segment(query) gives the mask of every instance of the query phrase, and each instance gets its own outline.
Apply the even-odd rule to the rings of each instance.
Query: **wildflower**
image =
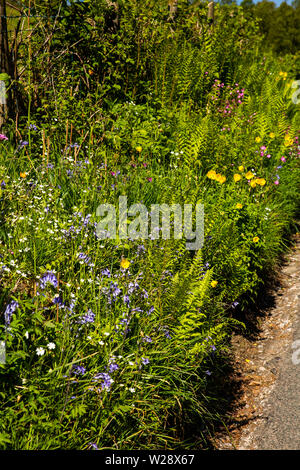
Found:
[[[101,384],[101,389],[104,390],[109,391],[113,382],[114,382],[110,375],[107,373],[100,373],[95,375],[93,379],[95,381],[102,379],[103,381]]]
[[[236,206],[237,209],[242,209],[243,205],[241,203],[237,203]]]
[[[0,134],[0,141],[8,140],[8,137],[6,135],[2,134]]]
[[[235,182],[236,182],[240,181],[242,177],[241,176],[240,174],[234,174],[234,176],[233,177]]]
[[[245,175],[246,179],[250,180],[250,179],[254,178],[254,174],[250,171],[248,171]]]
[[[54,350],[56,346],[55,343],[51,342],[47,344],[47,348],[50,350]]]
[[[27,173],[25,172],[20,172],[20,176],[21,178],[25,178],[27,175]]]
[[[146,358],[142,357],[141,361],[143,365],[146,365],[150,363],[150,362],[149,358]]]
[[[47,271],[49,272],[44,273],[40,281],[40,288],[43,289],[45,288],[47,283],[51,284],[53,287],[57,288],[58,284],[58,281],[56,277],[53,272]]]
[[[135,388],[134,387],[130,387],[129,390],[131,393],[135,393]]]
[[[252,180],[250,183],[250,186],[253,188],[257,187],[256,186],[256,180]]]
[[[117,370],[119,367],[117,363],[111,363],[109,366],[109,372],[111,373]]]
[[[73,365],[72,370],[75,375],[84,375],[86,371],[86,368],[82,366],[77,365]]]
[[[283,156],[282,155],[281,160],[282,162],[286,162],[286,158]]]
[[[258,135],[255,139],[256,142],[259,143],[261,142],[261,139]]]
[[[96,450],[100,450],[99,449],[96,443],[90,443],[90,445],[89,443],[90,447]]]
[[[219,182],[221,184],[222,184],[226,181],[226,177],[220,174],[216,174],[215,180]]]
[[[148,182],[152,182],[153,181],[152,177],[149,177],[147,178]]]
[[[256,243],[259,241],[259,237],[258,236],[254,236],[256,237],[253,237],[253,242]]]
[[[91,309],[89,309],[87,313],[86,313],[82,316],[79,319],[79,323],[83,324],[92,323],[95,321],[95,314],[93,313]]]
[[[41,347],[38,347],[36,350],[36,354],[39,356],[41,356],[45,354],[45,349]]]
[[[279,185],[279,180],[275,180],[274,184],[277,185]]]
[[[266,180],[263,178],[258,178],[255,180],[256,184],[257,184],[261,186],[264,186],[266,184]]]
[[[12,316],[15,311],[19,306],[18,302],[14,300],[12,300],[7,306],[5,312],[4,311],[5,324],[8,325],[10,324]]]
[[[205,373],[206,375],[210,376],[212,373],[208,370],[206,370]]]
[[[125,270],[129,268],[130,264],[130,261],[124,258],[122,259],[120,264],[121,268],[125,269]]]
[[[210,179],[216,179],[216,175],[217,176],[215,171],[214,170],[211,170],[207,173],[207,177]]]
[[[275,133],[273,132],[272,131],[269,135],[269,136],[271,139],[275,138]]]
[[[142,152],[142,147],[141,146],[137,146],[136,149],[137,152],[140,153]]]
[[[29,339],[29,333],[27,330],[24,335],[26,339]]]
[[[242,172],[244,171],[244,166],[242,165],[241,164],[238,168],[239,171]]]
[[[20,141],[20,147],[23,147],[29,145],[29,142],[27,141]]]
[[[214,280],[212,282],[211,280],[211,285],[214,289],[217,285],[218,283],[218,281]]]

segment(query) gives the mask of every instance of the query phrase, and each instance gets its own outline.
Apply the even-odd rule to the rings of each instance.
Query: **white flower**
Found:
[[[56,349],[54,348],[56,347],[55,343],[51,342],[47,344],[47,348],[50,350]]]
[[[39,356],[41,356],[45,354],[45,349],[41,347],[38,347],[36,350],[36,354]]]
[[[129,390],[131,393],[135,393],[135,388],[134,387],[130,387]]]
[[[26,339],[29,339],[29,333],[27,330],[24,335]]]

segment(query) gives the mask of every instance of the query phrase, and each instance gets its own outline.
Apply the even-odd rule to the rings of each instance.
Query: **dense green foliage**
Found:
[[[6,341],[7,363],[0,365],[0,447],[6,449],[80,449],[205,448],[214,425],[222,421],[222,401],[218,394],[218,383],[228,356],[231,331],[244,325],[236,319],[254,299],[283,250],[299,204],[299,105],[293,100],[296,60],[292,55],[278,58],[265,49],[256,19],[238,6],[216,6],[214,26],[207,22],[207,4],[195,6],[181,0],[175,20],[168,20],[167,2],[120,0],[118,13],[104,1],[61,4],[59,23],[55,23],[58,2],[42,2],[33,8],[34,14],[45,12],[45,18],[31,20],[35,33],[19,47],[17,90],[25,111],[6,123],[0,143],[0,335]],[[118,206],[119,195],[127,195],[128,205],[142,201],[150,210],[152,204],[205,204],[204,247],[196,252],[186,250],[185,240],[149,238],[145,240],[99,239],[95,231],[97,206],[105,202]]]

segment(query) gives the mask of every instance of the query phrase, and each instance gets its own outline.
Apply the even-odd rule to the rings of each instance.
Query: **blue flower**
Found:
[[[92,323],[95,321],[95,314],[91,311],[93,310],[89,309],[88,312],[79,318],[79,323],[83,324]]]
[[[19,306],[18,302],[14,300],[13,300],[7,305],[4,315],[6,325],[9,325],[11,321],[12,316],[15,311]]]
[[[41,289],[43,289],[45,288],[47,283],[51,284],[53,287],[57,288],[58,284],[58,281],[54,273],[53,273],[49,271],[45,273],[44,273],[40,281],[40,283],[39,285]]]

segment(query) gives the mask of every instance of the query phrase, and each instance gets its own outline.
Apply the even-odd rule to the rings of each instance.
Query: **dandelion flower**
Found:
[[[238,168],[239,171],[242,172],[244,171],[244,166],[242,165],[241,164]]]
[[[258,178],[255,180],[256,184],[257,184],[261,186],[264,186],[266,184],[266,180],[263,178]]]
[[[130,261],[124,258],[122,259],[120,264],[121,268],[126,269],[128,269],[130,265]]]
[[[141,146],[137,146],[136,149],[137,152],[140,153],[142,152],[142,147]]]
[[[250,183],[250,186],[253,188],[257,187],[256,186],[256,180],[252,180]]]
[[[273,132],[272,131],[269,135],[270,138],[273,139],[275,138],[275,133]]]
[[[214,289],[217,285],[218,283],[218,281],[214,280],[212,282],[211,280],[211,285]]]
[[[243,205],[241,203],[237,203],[236,206],[237,209],[242,209]]]
[[[253,237],[253,242],[256,243],[259,241],[259,237],[258,236],[254,236],[256,237]]]
[[[261,142],[261,139],[258,135],[255,139],[256,142],[259,143]]]
[[[27,175],[27,173],[25,172],[20,172],[20,176],[21,178],[25,178]]]

